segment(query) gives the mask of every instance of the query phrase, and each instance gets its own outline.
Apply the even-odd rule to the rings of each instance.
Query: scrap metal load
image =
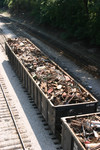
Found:
[[[69,126],[71,128],[70,132],[72,129],[72,133],[71,131],[70,133],[72,136],[74,131],[75,135],[74,138],[74,142],[77,137],[78,139],[82,144],[84,148],[81,147],[80,149],[84,149],[85,148],[87,150],[100,150],[100,112],[98,115],[98,113],[96,114],[91,114],[82,116],[74,117],[67,118],[65,119],[68,125],[66,126],[66,130],[68,131],[68,127]],[[78,145],[77,143],[78,147],[79,147],[80,144],[77,141]],[[67,147],[67,142],[66,145]],[[67,150],[67,148],[65,149]],[[70,135],[69,136],[70,138]]]
[[[10,62],[16,73],[22,82],[27,91],[30,95],[36,105],[51,129],[53,133],[60,137],[61,135],[61,117],[63,117],[75,115],[88,113],[92,113],[96,112],[97,108],[97,103],[98,103],[97,99],[92,96],[86,89],[77,82],[67,73],[62,69],[54,62],[50,59],[37,47],[30,41],[28,39],[22,38],[16,38],[14,39],[10,39],[5,43],[6,53],[8,56]]]
[[[77,118],[79,119],[70,120],[71,122],[70,121],[70,126],[76,134],[77,135],[79,139],[86,148],[93,148],[94,146],[95,150],[97,149],[95,148],[100,148],[100,117],[96,115],[95,117],[95,115],[91,117]]]
[[[63,71],[56,65],[34,45],[35,44],[30,43],[28,39],[18,38],[14,39],[8,39],[8,43],[20,61],[22,62],[38,85],[45,94],[47,97],[55,106],[60,105],[70,104],[77,103],[90,102],[94,101],[94,100],[88,92],[83,90],[74,80],[73,78],[72,78]]]

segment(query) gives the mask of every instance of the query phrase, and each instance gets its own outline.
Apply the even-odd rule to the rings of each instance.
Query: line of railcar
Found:
[[[6,53],[8,56],[10,62],[16,72],[18,76],[21,80],[28,93],[29,93],[32,99],[33,99],[39,110],[48,124],[52,132],[61,140],[65,140],[63,136],[66,136],[62,133],[61,127],[63,124],[61,120],[62,117],[73,116],[82,114],[95,113],[97,110],[97,106],[98,100],[81,85],[53,61],[46,56],[39,48],[30,41],[28,39],[22,38],[17,38],[15,39],[8,39],[8,40],[5,44]],[[63,145],[64,150],[69,150],[66,145],[65,147],[65,142],[62,142],[62,147]],[[58,74],[55,74],[55,70],[56,72]],[[73,148],[72,146],[72,150],[74,150]]]

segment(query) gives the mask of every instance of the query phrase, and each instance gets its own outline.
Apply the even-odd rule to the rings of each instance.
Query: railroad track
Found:
[[[13,101],[10,97],[4,82],[4,80],[0,74],[0,135],[1,133],[0,140],[0,150],[32,150],[31,147],[31,141],[28,139],[27,132],[25,129],[24,124],[22,122],[18,112],[15,105]]]
[[[79,51],[71,49],[69,46],[67,46],[59,41],[55,39],[53,39],[53,37],[46,35],[48,34],[42,34],[44,33],[40,31],[28,26],[13,19],[7,18],[9,17],[4,17],[1,15],[0,14],[1,18],[1,19],[5,20],[5,22],[9,24],[10,23],[12,23],[14,25],[13,28],[10,26],[12,25],[8,25],[11,29],[15,28],[18,33],[15,34],[20,35],[18,34],[22,33],[22,31],[18,31],[18,29],[24,30],[25,31],[31,35],[35,37],[41,41],[42,41],[46,44],[52,48],[53,48],[60,53],[63,53],[63,55],[70,59],[76,64],[84,69],[90,73],[94,76],[96,77],[100,77],[100,64],[99,66],[100,62],[99,59],[93,58],[93,55],[95,54],[88,54],[88,52],[82,53],[81,50]]]

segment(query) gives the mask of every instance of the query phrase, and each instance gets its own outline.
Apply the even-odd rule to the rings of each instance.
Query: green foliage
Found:
[[[55,5],[53,0],[49,1],[51,0],[44,0],[46,1],[42,0],[40,6],[40,18],[41,20],[40,21],[47,24],[50,23],[52,23],[52,21],[54,17],[54,16],[53,12]]]
[[[32,8],[31,9],[31,16],[33,16],[36,20],[36,21],[40,22],[40,7],[41,1],[39,0],[32,0],[31,3]]]
[[[100,45],[100,0],[94,0],[90,3],[89,4],[89,29],[88,27],[89,31],[88,29],[89,33],[88,31],[89,36],[91,39],[91,43],[93,43],[99,45]]]
[[[17,12],[22,11],[30,12],[30,15],[34,17],[37,21],[43,24],[47,24],[51,26],[56,27],[61,30],[65,32],[61,35],[66,38],[73,37],[80,39],[89,39],[91,42],[92,43],[99,45],[100,45],[100,4],[100,0],[74,0],[76,1],[70,0],[5,0],[5,4],[12,10],[17,10]]]

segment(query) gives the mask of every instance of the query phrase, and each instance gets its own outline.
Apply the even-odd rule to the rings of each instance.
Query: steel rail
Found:
[[[24,150],[25,150],[25,145],[24,144],[19,130],[15,119],[14,118],[13,112],[12,111],[10,107],[5,94],[1,84],[0,83],[0,87],[3,94],[5,100],[10,113],[12,119],[17,133],[21,144],[23,149]]]

